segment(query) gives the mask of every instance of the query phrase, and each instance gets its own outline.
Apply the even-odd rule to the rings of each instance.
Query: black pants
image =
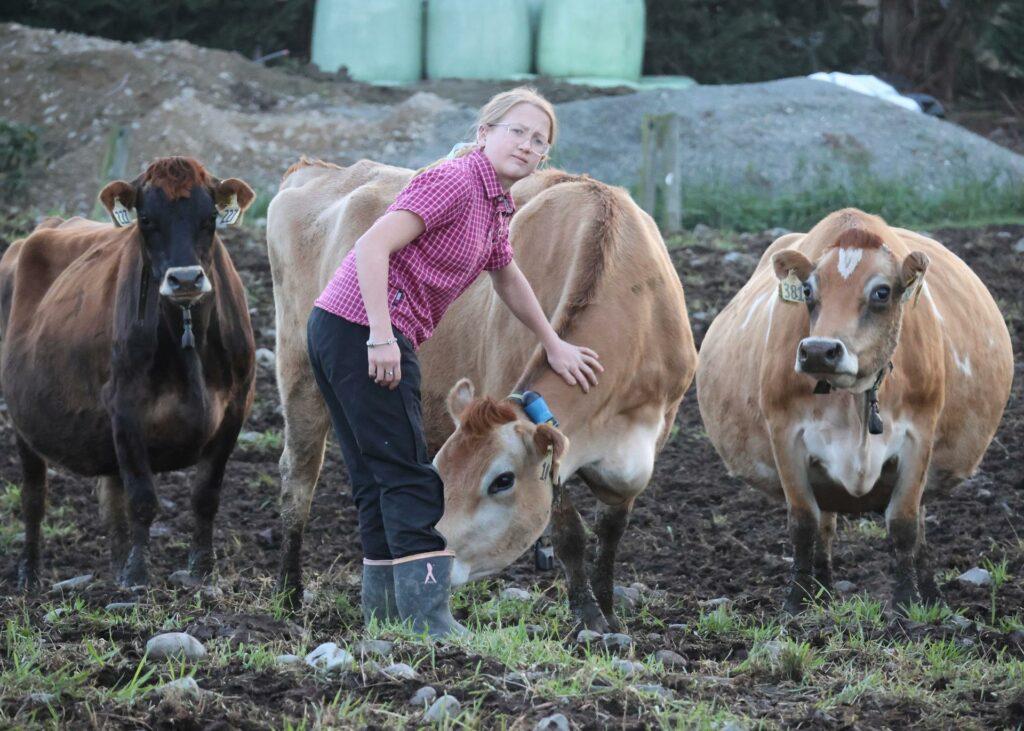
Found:
[[[397,334],[401,355],[401,382],[395,390],[377,385],[368,375],[367,343],[370,329],[320,309],[314,308],[307,325],[308,352],[316,382],[325,399],[350,477],[358,516],[364,557],[377,560],[398,558],[447,548],[445,540],[434,528],[444,511],[443,481],[429,460],[423,431],[420,402],[420,372],[418,360],[409,340]]]

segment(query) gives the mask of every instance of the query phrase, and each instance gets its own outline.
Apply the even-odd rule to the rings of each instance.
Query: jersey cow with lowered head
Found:
[[[696,357],[681,284],[655,225],[624,192],[588,178],[551,171],[535,174],[512,187],[517,206],[509,231],[517,260],[560,336],[598,351],[605,369],[598,386],[588,394],[568,385],[548,367],[535,339],[500,301],[486,277],[481,277],[449,309],[434,335],[420,350],[424,429],[431,449],[439,449],[434,462],[445,482],[445,514],[438,526],[456,555],[453,582],[461,583],[500,571],[535,543],[551,519],[556,553],[567,570],[571,607],[588,628],[605,630],[615,624],[612,581],[615,552],[633,504],[651,477],[655,455],[666,439],[681,400],[693,377]],[[363,161],[347,168],[303,160],[288,172],[268,212],[268,240],[277,315],[277,374],[285,415],[285,447],[281,460],[283,513],[287,543],[282,565],[281,588],[293,597],[301,596],[301,544],[312,494],[321,469],[329,415],[313,381],[306,353],[305,324],[315,299],[353,244],[387,208],[413,175],[411,171]],[[586,543],[583,522],[559,480],[577,473],[607,507],[598,527],[600,550],[590,579],[583,567]],[[508,394],[529,389],[541,394],[560,423],[560,428],[528,419],[522,403],[505,400]]]
[[[27,589],[39,581],[40,524],[45,510],[47,461],[82,475],[99,477],[100,500],[111,531],[111,556],[115,574],[122,585],[146,584],[149,529],[158,507],[151,473],[199,465],[192,501],[195,523],[189,567],[197,577],[213,569],[212,531],[225,465],[253,400],[254,341],[242,284],[215,229],[216,222],[235,222],[254,197],[251,188],[238,179],[216,180],[196,161],[185,157],[156,159],[134,182],[110,182],[99,196],[116,225],[80,219],[51,219],[9,248],[0,261],[0,318],[3,330],[2,383],[23,467],[22,510],[27,535],[17,581]]]
[[[884,512],[894,552],[895,606],[939,599],[925,543],[922,497],[927,485],[956,482],[972,474],[993,437],[1008,398],[1013,370],[1010,337],[999,310],[983,283],[961,260],[937,242],[852,208],[831,214],[807,233],[782,236],[767,249],[750,280],[713,322],[702,344],[697,378],[699,406],[709,437],[732,473],[787,502],[794,555],[793,581],[785,607],[795,613],[820,585],[829,589],[836,513]]]

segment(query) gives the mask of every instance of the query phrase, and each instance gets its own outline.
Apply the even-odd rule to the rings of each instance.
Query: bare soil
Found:
[[[14,593],[15,549],[0,558],[0,618],[27,617],[57,654],[72,660],[86,638],[122,648],[118,658],[86,681],[98,687],[119,688],[130,681],[149,637],[159,630],[188,630],[203,640],[226,636],[233,643],[315,643],[357,638],[359,549],[354,512],[336,447],[331,446],[306,537],[306,576],[318,598],[293,617],[252,609],[269,595],[276,573],[280,547],[277,507],[277,446],[272,439],[239,446],[229,464],[215,539],[223,597],[197,601],[191,592],[170,587],[166,577],[185,566],[190,527],[188,471],[160,476],[161,509],[152,554],[153,591],[142,598],[141,622],[115,624],[106,637],[91,637],[89,626],[71,619],[51,626],[42,618],[54,596],[23,599]],[[678,431],[660,457],[649,489],[639,500],[619,556],[617,584],[639,582],[668,591],[668,598],[629,621],[638,657],[663,649],[677,650],[695,669],[707,660],[744,659],[750,643],[666,630],[669,623],[693,623],[708,598],[728,596],[741,616],[768,617],[788,624],[790,635],[820,647],[834,630],[828,622],[791,621],[781,615],[789,555],[784,508],[728,476],[703,432],[692,390],[679,413]],[[917,624],[888,613],[874,639],[959,638],[981,654],[1024,659],[1024,636],[985,626],[991,609],[989,590],[966,588],[951,578],[986,558],[1009,561],[1010,581],[997,593],[996,614],[1011,617],[1024,606],[1024,468],[1019,447],[1024,441],[1022,264],[1009,248],[1024,235],[1024,225],[932,232],[972,266],[1000,301],[1013,337],[1017,376],[1004,420],[977,476],[945,495],[929,496],[928,533],[947,602],[978,625]],[[132,705],[57,703],[57,716],[66,727],[276,728],[303,718],[312,706],[348,695],[401,705],[424,682],[383,680],[355,673],[332,679],[281,668],[254,671],[235,659],[222,668],[200,665],[195,677],[202,689],[215,693],[194,706],[165,700]],[[722,678],[672,671],[659,679],[679,697],[717,703],[770,725],[824,728],[944,727],[950,719],[925,717],[918,698],[874,695],[869,703],[843,703],[825,712],[815,706],[815,690],[803,693],[743,674]],[[633,695],[613,693],[545,700],[501,679],[506,670],[501,663],[454,648],[440,648],[427,681],[442,689],[471,676],[492,679],[478,689],[484,726],[502,722],[527,729],[541,717],[559,711],[582,728],[642,728],[653,724]],[[58,469],[51,477],[50,514],[62,514],[74,529],[44,544],[44,585],[87,572],[98,576],[79,596],[90,609],[137,597],[112,585],[93,483]],[[725,249],[715,232],[671,252],[685,286],[698,342],[712,318],[744,283],[770,235],[731,236]],[[884,540],[855,540],[857,518],[842,518],[836,550],[836,578],[848,580],[874,599],[889,599],[888,558]],[[270,274],[259,230],[241,230],[226,239],[249,293],[258,347],[274,347]],[[1012,727],[1024,720],[1024,687],[1018,695],[994,694],[978,688],[962,721],[972,727]],[[258,371],[258,400],[245,430],[271,436],[282,427],[272,370]],[[520,586],[534,585],[542,603],[565,599],[559,573],[537,573],[527,555],[498,578]],[[10,421],[0,412],[0,480],[18,483],[20,473]],[[174,627],[147,625],[145,606],[173,607],[180,622]],[[12,718],[28,701],[0,692],[0,710]],[[10,668],[15,658],[2,654],[0,665]],[[746,255],[722,261],[729,249]],[[579,494],[578,504],[590,508],[592,500]],[[410,648],[407,661],[423,653]]]

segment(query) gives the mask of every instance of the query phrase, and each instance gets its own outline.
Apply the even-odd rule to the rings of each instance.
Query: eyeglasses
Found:
[[[517,144],[522,144],[528,137],[530,130],[521,125],[512,123],[495,123],[487,125],[491,127],[504,127],[508,133]],[[540,133],[534,133],[530,141],[530,147],[533,152],[540,156],[545,155],[550,149],[551,145],[541,137]]]

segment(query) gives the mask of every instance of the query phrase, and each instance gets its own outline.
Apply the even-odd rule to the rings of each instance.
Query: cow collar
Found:
[[[868,432],[874,435],[879,435],[883,433],[884,426],[879,413],[879,406],[877,393],[887,371],[891,372],[894,367],[891,360],[879,371],[873,384],[866,392],[865,408]],[[829,394],[833,387],[827,380],[818,380],[814,390],[814,394]]]

